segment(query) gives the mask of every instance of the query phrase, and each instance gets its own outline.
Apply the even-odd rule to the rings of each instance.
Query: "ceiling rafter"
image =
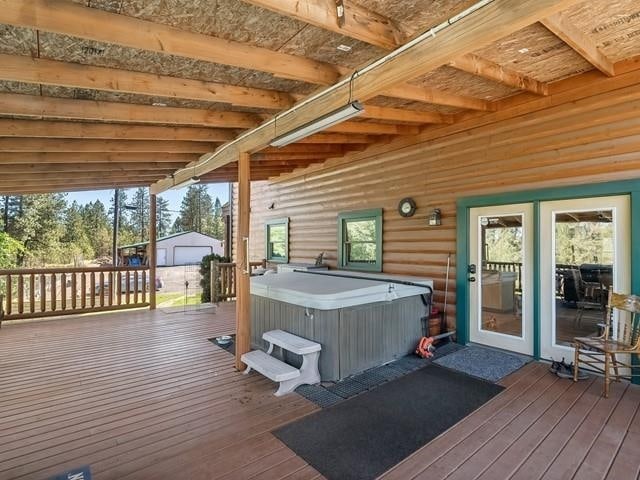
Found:
[[[215,149],[218,143],[191,142],[185,141],[168,141],[162,142],[143,140],[106,140],[29,138],[12,137],[14,138],[0,138],[0,152],[75,152],[114,153],[118,152],[125,153],[142,153],[146,152],[159,153],[202,153]]]
[[[430,72],[460,56],[474,51],[570,6],[580,0],[494,0],[439,31],[435,36],[423,35],[405,48],[382,59],[371,67],[364,70],[350,82],[342,82],[320,93],[311,100],[296,107],[296,115],[280,115],[278,125],[280,135],[299,127],[343,105],[346,99],[355,98],[365,102],[392,87]],[[239,152],[250,152],[262,149],[273,139],[274,131],[267,123],[261,128],[252,130],[239,139],[201,158],[190,172],[178,171],[173,179],[161,181],[152,186],[153,193],[158,193],[170,188],[173,182],[180,182],[194,174],[200,175],[236,160]]]
[[[264,8],[284,16],[290,17],[315,26],[389,50],[396,48],[404,42],[406,36],[391,19],[363,7],[349,0],[342,0],[342,17],[338,16],[337,4],[335,0],[298,0],[294,2],[290,0],[242,0],[248,3]]]
[[[149,140],[160,141],[187,141],[208,142],[222,142],[229,141],[236,137],[236,132],[230,129],[191,127],[154,126],[105,123],[88,123],[84,122],[10,119],[0,119],[0,137],[70,138],[95,139]]]
[[[24,56],[0,54],[0,79],[20,82],[119,92],[222,103],[246,107],[253,107],[279,110],[291,106],[294,102],[294,98],[283,92],[211,82],[104,67]]]
[[[341,77],[352,73],[350,69],[331,65],[302,57],[282,53],[242,43],[229,41],[206,35],[199,34],[119,14],[111,13],[62,0],[0,0],[0,23],[4,23],[135,48],[271,73],[276,76],[321,85],[332,85]],[[420,88],[407,84],[406,89],[411,95],[405,92],[397,98],[421,101],[430,97],[432,103],[484,110],[491,110],[489,103],[481,99],[472,99],[451,93],[429,89],[425,92],[420,92]],[[380,94],[394,97],[405,88],[402,86]]]
[[[541,19],[541,23],[549,30],[595,67],[607,76],[615,76],[615,66],[598,47],[594,41],[572,23],[570,19],[564,14],[560,12],[546,18]]]
[[[253,114],[234,112],[222,112],[211,110],[131,104],[124,103],[71,99],[7,93],[0,95],[0,114],[11,115],[18,115],[41,118],[56,118],[101,121],[187,125],[226,128],[251,128],[256,126],[261,122],[261,118]]]
[[[197,160],[199,156],[198,154],[183,154],[153,153],[152,155],[148,153],[109,153],[101,152],[97,153],[61,152],[0,152],[0,164],[4,165],[9,164],[29,164],[33,163],[44,164],[85,163],[127,163],[131,162],[135,163],[152,161],[161,163],[190,162]]]
[[[539,81],[531,77],[522,74],[472,53],[461,56],[452,61],[450,65],[457,69],[503,84],[510,87],[531,92],[532,93],[545,96],[549,94],[548,84]]]

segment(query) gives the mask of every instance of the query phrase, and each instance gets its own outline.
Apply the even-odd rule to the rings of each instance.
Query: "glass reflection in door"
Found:
[[[589,336],[598,333],[600,324],[604,321],[608,292],[612,287],[614,272],[615,231],[613,219],[613,209],[573,211],[553,211],[555,278],[554,345],[570,346],[573,338],[580,336]]]
[[[479,328],[483,331],[492,332],[523,338],[522,292],[524,279],[523,272],[524,249],[523,232],[523,214],[517,214],[496,216],[483,216],[479,217],[480,227],[480,238],[482,269],[478,277],[481,295],[481,323]]]

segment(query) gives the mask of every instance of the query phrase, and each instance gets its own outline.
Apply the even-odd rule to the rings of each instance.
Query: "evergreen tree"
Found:
[[[91,202],[81,207],[80,211],[84,227],[95,256],[98,257],[111,255],[112,229],[112,224],[104,205],[99,199],[94,202]]]
[[[2,215],[0,220],[2,227],[2,231],[14,236],[16,235],[16,221],[21,212],[22,196],[16,196],[6,195],[1,197],[0,196],[1,202]]]
[[[150,209],[148,189],[143,187],[140,187],[135,190],[132,201],[132,205],[136,209],[131,211],[131,227],[138,240],[142,242],[148,240],[149,236],[149,223]]]
[[[214,225],[213,202],[207,190],[207,185],[200,184],[190,186],[187,190],[182,202],[179,215],[174,224],[174,231],[194,231],[207,234],[212,236]]]
[[[82,213],[82,209],[75,201],[64,211],[64,227],[61,239],[62,247],[66,258],[72,258],[74,265],[82,264],[85,259],[89,259],[94,257],[94,251],[92,247]]]
[[[156,216],[157,224],[157,236],[160,238],[168,235],[172,228],[171,217],[171,213],[169,209],[169,201],[161,197],[157,197],[157,218]]]
[[[25,255],[20,259],[20,263],[40,264],[66,262],[62,254],[63,219],[66,203],[64,194],[56,193],[52,194],[28,195],[22,198],[22,211],[16,222],[17,238],[25,246]]]
[[[216,197],[214,205],[213,214],[211,236],[217,239],[222,240],[224,236],[225,225],[222,213],[222,205],[219,198]]]

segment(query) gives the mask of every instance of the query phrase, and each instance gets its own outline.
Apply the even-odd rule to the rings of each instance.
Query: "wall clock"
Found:
[[[415,213],[416,209],[416,203],[412,198],[408,197],[401,200],[398,205],[398,211],[401,216],[406,217],[411,217]]]

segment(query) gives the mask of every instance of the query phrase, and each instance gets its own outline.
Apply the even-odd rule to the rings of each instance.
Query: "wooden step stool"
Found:
[[[243,373],[247,374],[253,369],[270,379],[280,384],[275,396],[280,396],[292,392],[299,386],[305,384],[313,384],[321,382],[318,368],[318,364],[321,348],[320,344],[282,330],[273,330],[264,333],[262,338],[270,344],[267,352],[256,350],[243,354],[240,359],[249,367]],[[274,345],[303,357],[303,361],[300,370],[272,356]]]

